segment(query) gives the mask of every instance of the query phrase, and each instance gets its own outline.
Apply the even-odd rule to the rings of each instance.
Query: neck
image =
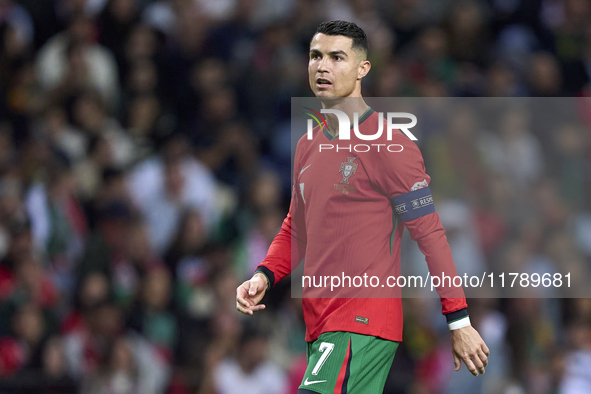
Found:
[[[322,103],[323,109],[334,109],[342,111],[348,116],[351,122],[353,122],[355,113],[357,113],[359,118],[367,111],[369,107],[365,102],[362,97],[347,97],[343,98],[323,100]],[[330,132],[337,137],[339,129],[337,116],[333,114],[326,114],[325,116]]]

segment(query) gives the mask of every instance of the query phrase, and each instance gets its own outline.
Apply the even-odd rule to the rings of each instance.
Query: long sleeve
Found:
[[[283,222],[280,231],[275,237],[271,244],[266,257],[256,269],[255,272],[261,272],[268,278],[269,284],[269,288],[289,274],[301,263],[305,255],[307,238],[306,233],[305,216],[305,205],[297,189],[299,172],[298,164],[299,162],[298,148],[296,151],[293,178],[294,184],[289,212]]]
[[[266,275],[269,281],[269,287],[271,287],[276,283],[289,274],[302,260],[305,254],[305,248],[306,246],[305,237],[297,236],[298,231],[296,223],[302,220],[292,221],[292,208],[291,208],[283,222],[280,230],[271,244],[266,257],[257,268],[255,272],[260,272]],[[292,207],[294,202],[292,197]],[[297,247],[292,249],[292,245]]]
[[[374,168],[371,172],[376,174],[374,180],[383,193],[389,197],[397,215],[409,231],[412,239],[416,241],[421,251],[425,256],[431,276],[441,277],[442,273],[453,278],[457,273],[445,232],[438,215],[435,211],[433,199],[429,187],[430,177],[426,174],[423,158],[419,149],[414,142],[401,135],[396,142],[405,147],[401,152],[394,154],[377,156],[378,169]],[[463,288],[451,286],[438,286],[437,290],[441,300],[443,313],[449,322],[460,319],[468,315],[466,302]]]
[[[436,276],[441,278],[443,274],[450,277],[455,277],[457,273],[450,248],[446,238],[444,229],[436,212],[410,220],[404,223],[410,234],[412,239],[416,241],[420,250],[425,256],[431,276]],[[436,288],[441,299],[442,307],[442,313],[446,315],[458,311],[467,307],[463,289],[460,287],[443,287]],[[463,317],[458,315],[456,318]]]

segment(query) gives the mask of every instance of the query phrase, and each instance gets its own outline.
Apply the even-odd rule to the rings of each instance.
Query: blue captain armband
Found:
[[[435,212],[432,195],[428,186],[420,189],[408,192],[392,198],[391,199],[395,212],[403,222],[415,219],[422,216]]]

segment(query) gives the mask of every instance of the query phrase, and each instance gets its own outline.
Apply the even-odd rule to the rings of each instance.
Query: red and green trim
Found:
[[[346,357],[343,362],[336,382],[334,394],[347,394],[347,387],[350,375],[350,371],[352,355],[351,340],[350,338],[349,340]]]

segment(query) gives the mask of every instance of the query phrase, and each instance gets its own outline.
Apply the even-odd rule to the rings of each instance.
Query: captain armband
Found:
[[[408,192],[392,198],[391,199],[395,212],[403,222],[415,219],[435,212],[435,208],[433,202],[433,200],[429,186],[420,189]]]

